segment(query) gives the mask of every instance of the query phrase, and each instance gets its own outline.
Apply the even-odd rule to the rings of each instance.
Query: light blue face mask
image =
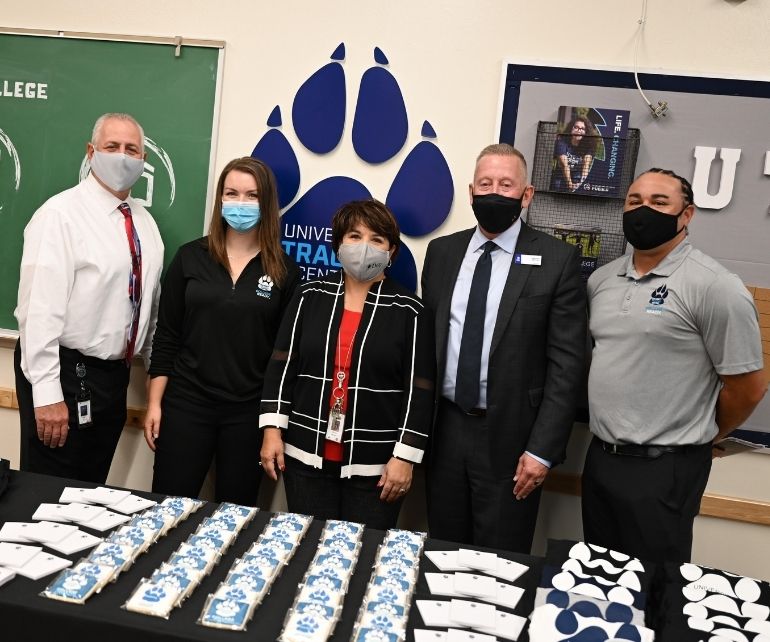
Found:
[[[258,224],[261,216],[259,203],[247,202],[226,201],[222,203],[222,216],[230,227],[238,232],[243,233],[250,231]]]

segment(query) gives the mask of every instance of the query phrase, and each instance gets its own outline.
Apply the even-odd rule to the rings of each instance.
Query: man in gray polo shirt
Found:
[[[768,388],[763,374],[762,349],[757,314],[751,297],[739,278],[689,244],[686,230],[695,213],[691,184],[671,171],[654,168],[640,175],[629,188],[623,215],[623,231],[634,251],[598,269],[589,280],[590,329],[594,344],[589,380],[590,429],[594,436],[584,464],[582,502],[584,534],[586,541],[652,561],[690,561],[693,525],[710,472],[712,445],[746,421]]]

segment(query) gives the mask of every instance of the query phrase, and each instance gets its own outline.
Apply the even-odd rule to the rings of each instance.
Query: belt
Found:
[[[599,439],[603,450],[609,453],[618,455],[652,459],[659,458],[662,454],[681,452],[694,448],[690,445],[671,446],[667,445],[648,445],[626,444],[611,444]]]
[[[125,359],[111,359],[105,360],[84,354],[77,350],[60,346],[60,353],[65,356],[74,361],[82,362],[84,365],[104,370],[113,370],[121,367],[126,368],[126,363]]]
[[[479,417],[486,417],[487,412],[487,408],[473,408],[468,411],[464,410],[454,402],[450,400],[445,397],[442,397],[442,400],[453,407],[459,412],[463,414],[468,416]]]

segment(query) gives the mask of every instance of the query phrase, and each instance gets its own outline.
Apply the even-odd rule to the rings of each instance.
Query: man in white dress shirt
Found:
[[[21,426],[21,469],[103,484],[126,419],[126,396],[132,356],[141,353],[147,363],[155,323],[164,248],[156,224],[144,207],[128,195],[142,173],[145,159],[143,128],[128,114],[109,113],[97,119],[87,151],[92,173],[81,183],[48,199],[36,212],[25,229],[16,315],[21,335],[15,351],[15,374]]]

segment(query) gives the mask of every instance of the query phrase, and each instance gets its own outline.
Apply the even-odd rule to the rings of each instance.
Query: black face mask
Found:
[[[666,214],[645,205],[623,212],[623,230],[625,238],[635,248],[639,250],[649,250],[657,247],[673,239],[681,230],[677,229],[678,220],[688,205],[675,215]]]
[[[472,208],[479,225],[486,231],[492,234],[498,234],[503,232],[513,225],[520,215],[522,208],[522,199],[507,197],[493,193],[482,195],[473,194]]]

